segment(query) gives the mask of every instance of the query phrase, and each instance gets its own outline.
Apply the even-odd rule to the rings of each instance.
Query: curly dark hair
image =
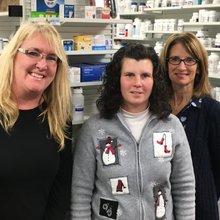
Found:
[[[122,62],[124,58],[130,58],[134,59],[138,61],[144,59],[148,59],[152,61],[153,67],[153,78],[154,82],[152,92],[149,98],[149,110],[160,118],[166,118],[170,114],[171,110],[169,103],[170,93],[164,76],[164,72],[161,67],[158,56],[152,47],[145,47],[144,45],[136,43],[131,43],[121,48],[115,53],[111,62],[107,64],[105,74],[103,80],[103,86],[99,97],[96,102],[97,107],[100,113],[100,116],[107,119],[111,119],[117,113],[119,109],[122,104],[123,98],[121,93],[120,82],[121,70],[122,66]]]

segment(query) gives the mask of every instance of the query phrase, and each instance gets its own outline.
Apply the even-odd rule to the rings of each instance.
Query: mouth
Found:
[[[177,76],[182,77],[190,75],[187,73],[176,73]]]
[[[45,78],[45,75],[34,72],[30,72],[29,74],[33,77],[39,80]]]
[[[142,92],[138,91],[131,91],[132,94],[142,94]]]

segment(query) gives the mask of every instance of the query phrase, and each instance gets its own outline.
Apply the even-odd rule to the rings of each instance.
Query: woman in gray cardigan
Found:
[[[153,49],[147,48],[140,44],[130,44],[118,50],[111,62],[107,65],[102,92],[96,103],[100,113],[90,118],[83,126],[76,143],[75,150],[73,171],[71,216],[73,220],[109,219],[128,220],[157,220],[161,219],[174,220],[195,220],[195,183],[190,151],[186,136],[182,125],[174,115],[170,114],[169,95],[160,66],[158,57]]]

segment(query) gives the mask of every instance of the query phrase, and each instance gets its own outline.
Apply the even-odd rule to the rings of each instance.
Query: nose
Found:
[[[180,69],[186,69],[186,65],[183,60],[182,60],[178,66]]]
[[[140,87],[141,85],[141,77],[140,76],[136,76],[134,80],[134,84],[136,87]]]
[[[36,66],[37,68],[42,69],[47,69],[47,64],[48,66],[46,59],[45,55],[44,57],[43,55],[38,62],[37,60]]]

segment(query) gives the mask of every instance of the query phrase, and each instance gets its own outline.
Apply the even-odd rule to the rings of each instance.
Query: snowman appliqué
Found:
[[[100,147],[102,160],[103,164],[107,166],[108,165],[118,164],[119,163],[118,154],[117,138],[113,138],[109,137],[107,139],[101,140],[100,140],[99,144]]]
[[[165,188],[160,185],[156,185],[158,186],[154,186],[153,190],[154,194],[155,206],[155,214],[156,220],[161,220],[165,219],[166,213],[166,205],[167,201],[166,197],[166,193],[164,189]]]

